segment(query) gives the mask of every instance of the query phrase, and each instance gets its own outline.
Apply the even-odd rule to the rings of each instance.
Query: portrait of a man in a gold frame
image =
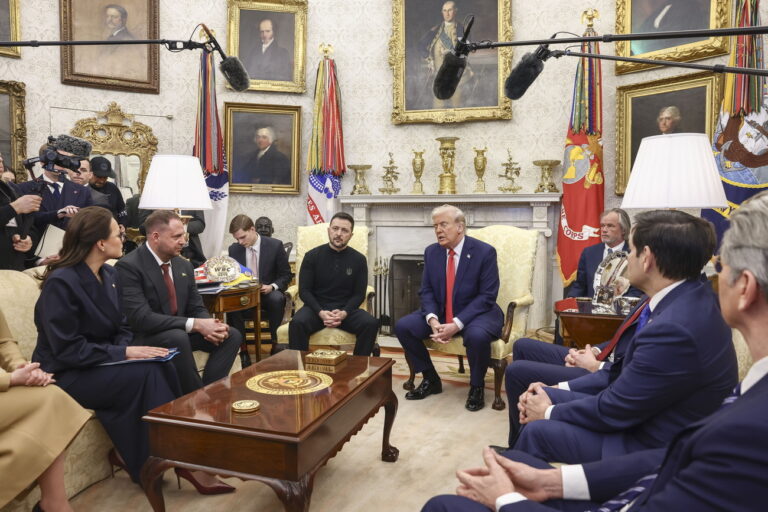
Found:
[[[4,42],[19,41],[21,32],[20,27],[20,4],[21,0],[0,0],[0,41]],[[16,47],[0,47],[0,55],[11,57],[20,57],[20,49],[17,45]]]
[[[616,0],[616,32],[620,34],[725,28],[731,26],[731,0]],[[616,55],[624,57],[636,57],[648,59],[681,62],[697,60],[727,53],[729,49],[729,39],[723,36],[718,37],[678,38],[638,41],[616,41],[615,46]],[[655,67],[649,64],[628,62],[616,62],[616,74],[628,73]]]
[[[393,32],[389,47],[389,63],[393,70],[393,103],[392,120],[393,124],[416,123],[447,123],[482,120],[511,119],[511,102],[503,95],[504,81],[510,70],[511,48],[480,50],[469,55],[467,67],[453,96],[445,101],[435,98],[432,87],[435,76],[442,63],[443,57],[463,34],[468,14],[475,14],[475,20],[470,33],[470,40],[510,41],[512,37],[510,0],[392,0]]]
[[[258,1],[238,0],[228,0],[228,54],[238,56],[249,74],[250,80],[249,90],[302,93],[306,90],[305,70],[307,27],[307,0],[262,0]]]
[[[722,76],[707,72],[686,75],[625,86],[617,88],[617,112],[616,167],[615,192],[620,195],[624,193],[640,142],[644,137],[672,133],[705,133],[712,139],[715,124],[721,101]]]

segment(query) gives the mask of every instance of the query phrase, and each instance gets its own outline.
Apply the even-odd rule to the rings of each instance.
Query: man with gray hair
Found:
[[[442,391],[441,381],[432,363],[423,341],[427,337],[439,345],[449,343],[454,336],[462,335],[470,368],[470,390],[465,406],[470,412],[484,408],[484,378],[490,362],[490,343],[500,337],[503,324],[503,314],[496,302],[500,282],[495,248],[465,234],[466,224],[464,213],[455,206],[446,204],[432,210],[432,218],[437,242],[427,247],[424,254],[424,270],[420,293],[421,309],[401,318],[395,326],[395,332],[414,371],[423,375],[422,383],[404,396],[409,400],[419,400]]]
[[[276,137],[274,128],[270,126],[256,128],[254,140],[257,150],[243,156],[242,164],[235,163],[235,170],[234,181],[240,183],[248,183],[278,185],[289,185],[291,181],[291,163],[288,157],[277,148],[274,144]]]
[[[609,457],[588,464],[566,465],[555,468],[541,460],[517,451],[509,451],[499,456],[489,449],[484,450],[485,468],[457,472],[460,482],[456,496],[441,496],[432,499],[422,510],[426,512],[486,511],[490,508],[500,512],[560,510],[626,510],[630,512],[651,510],[708,512],[718,510],[762,511],[768,501],[768,487],[761,476],[768,455],[768,295],[768,192],[762,192],[744,203],[730,216],[730,229],[726,232],[715,267],[719,274],[719,301],[721,314],[729,326],[741,332],[754,362],[742,381],[712,414],[698,421],[692,421],[679,432],[665,448]]]

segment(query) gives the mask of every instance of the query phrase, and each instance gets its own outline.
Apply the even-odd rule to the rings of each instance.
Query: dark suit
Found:
[[[109,209],[116,221],[121,225],[125,225],[127,213],[126,212],[126,206],[123,198],[122,193],[116,184],[108,181],[101,187],[96,187],[90,184],[91,193],[93,197],[97,192],[106,197],[102,199],[98,205]]]
[[[550,388],[544,388],[555,406],[549,420],[533,421],[522,430],[515,447],[541,459],[571,463],[588,462],[644,449],[663,447],[684,427],[714,411],[737,383],[737,363],[729,328],[723,321],[716,297],[708,283],[689,279],[673,289],[655,306],[645,327],[635,330],[623,357],[608,370],[601,370],[569,381],[570,391]]]
[[[764,475],[765,461],[768,456],[768,377],[764,376],[737,400],[706,417],[687,426],[675,436],[666,450],[648,450],[611,458],[583,465],[592,501],[559,500],[542,504],[525,500],[502,507],[501,512],[548,511],[555,510],[576,511],[595,510],[601,502],[614,498],[645,475],[659,473],[656,478],[629,508],[630,512],[646,512],[689,511],[704,512],[725,511],[756,512],[764,510],[768,497],[768,486]],[[489,510],[478,503],[456,496],[439,496],[431,500],[423,510],[428,512],[449,511],[476,512]],[[508,451],[504,456],[544,469],[550,467],[541,461],[533,459],[518,451]]]
[[[266,51],[262,52],[262,45],[259,39],[256,44],[252,46],[250,50],[243,60],[250,78],[260,80],[285,81],[293,81],[293,74],[292,57],[287,49],[278,46],[276,40],[272,42]]]
[[[204,214],[202,210],[182,210],[180,214],[192,217],[187,224],[186,229],[189,237],[187,246],[182,249],[182,256],[190,260],[190,261],[195,268],[205,263],[206,259],[199,236],[205,229],[206,226],[204,218]]]
[[[291,280],[291,273],[287,255],[281,241],[277,239],[259,236],[257,242],[259,244],[258,275],[261,284],[276,284],[278,289],[261,295],[262,305],[266,311],[269,322],[272,342],[276,343],[277,338],[276,331],[282,320],[285,304],[285,297],[283,291],[286,290]],[[237,243],[229,245],[228,254],[243,266],[247,266],[245,247]],[[227,314],[230,324],[244,334],[244,315],[251,316],[251,310]]]
[[[496,252],[491,245],[465,235],[464,243],[456,272],[453,293],[453,314],[464,324],[462,334],[471,373],[471,385],[483,387],[485,374],[490,361],[490,342],[500,337],[503,324],[503,313],[496,303],[499,286],[499,277]],[[445,302],[447,250],[436,243],[426,247],[424,258],[424,269],[420,293],[421,309],[400,319],[395,326],[395,332],[415,372],[433,369],[429,354],[422,341],[433,332],[425,319],[428,314],[435,314],[441,323],[453,321],[445,318]]]
[[[19,227],[25,224],[30,228],[29,235],[32,236],[33,246],[37,243],[37,235],[32,224],[33,214],[17,214],[10,204],[16,200],[20,195],[15,185],[11,183],[0,181],[0,269],[18,270],[21,271],[25,269],[25,259],[32,253],[32,249],[26,253],[16,251],[13,247],[12,237],[19,233]],[[17,226],[6,226],[11,220],[15,220]]]
[[[58,384],[84,407],[93,409],[126,463],[132,479],[138,483],[140,470],[149,455],[148,426],[140,419],[147,411],[180,396],[181,392],[173,365],[159,362],[145,362],[107,366],[101,364],[126,360],[126,347],[132,342],[132,334],[127,327],[121,307],[116,270],[108,265],[101,266],[101,284],[84,262],[75,266],[57,269],[47,278],[35,308],[35,322],[38,332],[38,339],[32,360],[40,363],[43,370],[54,374]]]
[[[505,371],[505,385],[508,399],[511,405],[517,403],[519,396],[528,389],[531,383],[541,382],[547,385],[554,385],[560,382],[568,381],[589,374],[588,370],[578,367],[568,367],[564,365],[564,358],[569,352],[569,348],[528,338],[522,338],[515,341],[513,345],[513,360]],[[602,371],[608,371],[611,367],[614,360],[621,360],[635,332],[637,319],[624,331],[609,357],[603,362]],[[509,411],[509,417],[510,429],[508,441],[508,446],[513,446],[520,429],[518,407],[510,406]],[[595,345],[602,350],[610,341]],[[626,322],[633,314],[629,314]]]
[[[186,332],[185,327],[188,318],[211,318],[195,286],[193,266],[182,257],[175,257],[170,260],[178,310],[175,315],[171,314],[167,291],[161,268],[145,244],[124,257],[116,264],[123,290],[123,307],[136,337],[134,344],[179,348],[180,354],[174,358],[183,393],[188,393],[227,375],[238,352],[242,338],[238,331],[231,329],[228,337],[218,346],[208,342],[199,334]],[[192,353],[193,350],[204,350],[210,354],[201,379],[197,372]]]
[[[88,187],[64,179],[58,183],[61,185],[59,202],[55,200],[46,181],[42,191],[42,199],[40,210],[34,214],[35,218],[35,223],[40,232],[43,233],[48,224],[52,224],[61,229],[66,229],[69,221],[68,217],[58,218],[58,211],[65,206],[74,206],[81,208],[93,205],[93,201]],[[41,182],[29,181],[18,185],[21,194],[34,194],[38,193],[38,187]]]
[[[244,163],[236,166],[235,173],[232,179],[238,183],[273,184],[288,185],[291,183],[291,164],[289,158],[281,152],[272,144],[263,155],[259,159],[257,150],[245,156],[243,160]]]

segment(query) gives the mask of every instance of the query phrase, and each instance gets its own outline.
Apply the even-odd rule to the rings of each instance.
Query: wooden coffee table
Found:
[[[165,511],[161,475],[171,466],[264,482],[271,487],[283,503],[286,511],[309,511],[314,475],[384,405],[385,417],[381,459],[387,462],[395,462],[400,452],[388,442],[399,402],[392,390],[392,360],[385,358],[350,356],[331,371],[321,371],[302,362],[306,352],[286,350],[230,376],[150,411],[143,419],[149,423],[151,448],[149,458],[141,473],[142,485],[154,511]],[[268,394],[251,390],[245,383],[266,373],[302,369],[316,374],[279,376],[263,382],[271,391],[292,390],[315,384],[324,374],[333,379],[330,387],[304,394]],[[256,412],[243,414],[231,411],[233,401],[256,399],[262,407]]]

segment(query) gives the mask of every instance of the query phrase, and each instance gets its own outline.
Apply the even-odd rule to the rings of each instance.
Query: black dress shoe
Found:
[[[465,406],[466,409],[470,411],[477,411],[483,408],[485,404],[484,401],[484,388],[479,386],[471,386]]]
[[[442,392],[442,386],[440,378],[432,379],[424,378],[419,386],[415,389],[406,393],[405,398],[408,400],[420,400],[432,394],[438,394]]]
[[[495,451],[496,453],[501,454],[511,449],[508,447],[504,447],[496,445],[489,445],[488,447]]]

